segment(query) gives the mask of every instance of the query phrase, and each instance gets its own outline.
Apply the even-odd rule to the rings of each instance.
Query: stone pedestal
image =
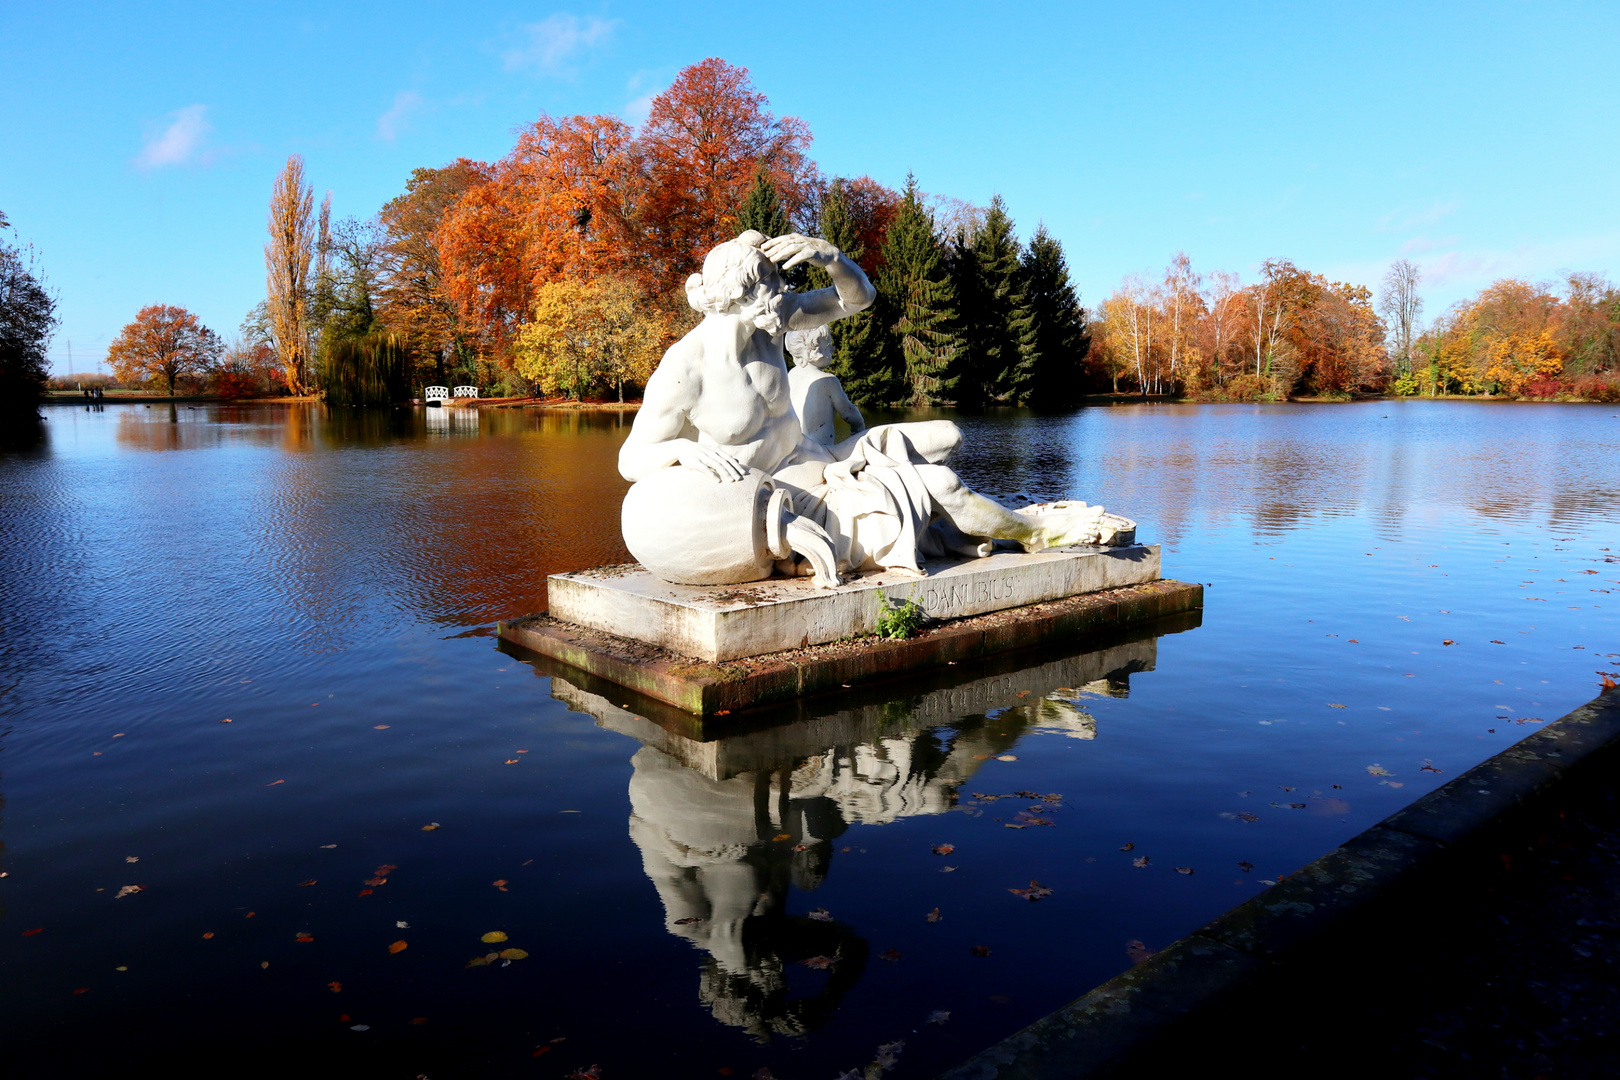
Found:
[[[547,580],[552,619],[657,646],[676,654],[716,662],[807,647],[873,633],[883,610],[883,599],[916,601],[931,618],[950,620],[1156,581],[1161,577],[1159,545],[1134,545],[1120,548],[1064,548],[1034,554],[1008,553],[981,558],[924,563],[927,577],[919,579],[890,572],[870,572],[832,590],[815,589],[809,578],[782,579],[727,586],[685,586],[666,583],[634,564],[554,575]]]

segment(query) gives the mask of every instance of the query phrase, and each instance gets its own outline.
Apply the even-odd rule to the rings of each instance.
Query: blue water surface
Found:
[[[16,1075],[103,1075],[140,1066],[284,1076],[292,1069],[403,1077],[561,1077],[596,1064],[602,1078],[730,1076],[830,1080],[900,1041],[892,1077],[928,1077],[1062,1004],[1587,699],[1620,664],[1620,422],[1613,406],[1383,401],[1345,405],[1096,407],[1062,415],[952,415],[966,431],[961,475],[1007,503],[1080,497],[1139,520],[1142,540],[1162,545],[1165,575],[1207,585],[1203,616],[746,718],[730,738],[692,739],[645,702],[497,649],[493,621],[544,608],[546,574],[622,560],[615,457],[629,420],[616,414],[329,412],[311,406],[51,407],[43,448],[0,456],[0,1042]]]

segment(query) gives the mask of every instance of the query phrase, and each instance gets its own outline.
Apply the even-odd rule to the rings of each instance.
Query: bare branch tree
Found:
[[[1421,279],[1421,272],[1415,264],[1403,258],[1392,263],[1381,284],[1378,307],[1394,339],[1394,350],[1398,375],[1409,374],[1412,369],[1412,354],[1424,300],[1417,294],[1417,287]]]

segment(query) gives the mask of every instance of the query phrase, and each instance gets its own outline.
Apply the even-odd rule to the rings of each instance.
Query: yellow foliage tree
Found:
[[[546,283],[537,291],[533,318],[519,329],[513,345],[514,366],[520,375],[538,384],[544,393],[564,392],[579,401],[593,388],[616,387],[621,403],[625,383],[644,384],[655,368],[671,333],[667,318],[644,291],[626,279],[602,278],[591,281],[563,279]]]

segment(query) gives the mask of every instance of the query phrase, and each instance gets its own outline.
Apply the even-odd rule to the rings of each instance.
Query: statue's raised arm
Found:
[[[763,253],[785,272],[806,261],[825,270],[832,279],[833,287],[792,294],[795,308],[787,320],[787,330],[805,330],[860,312],[871,305],[877,293],[861,267],[827,241],[794,233],[767,240],[762,247]]]

